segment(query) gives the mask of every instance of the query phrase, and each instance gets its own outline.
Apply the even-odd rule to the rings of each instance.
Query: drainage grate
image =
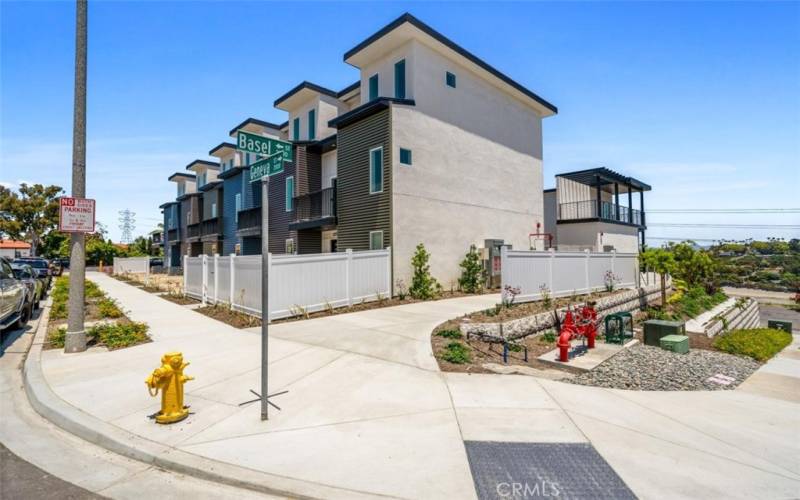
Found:
[[[478,496],[481,500],[498,499],[521,499],[544,498],[575,499],[636,499],[634,495],[617,474],[590,444],[582,443],[517,443],[466,441],[465,445]]]

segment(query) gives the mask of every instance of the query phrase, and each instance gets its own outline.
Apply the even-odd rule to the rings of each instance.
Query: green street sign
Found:
[[[280,153],[285,161],[293,161],[292,148],[292,143],[270,138],[242,131],[238,131],[237,140],[237,149],[248,152],[254,153],[265,156],[271,156]]]
[[[284,157],[280,154],[275,154],[274,156],[261,160],[250,165],[250,183],[259,181],[264,177],[274,175],[283,172],[284,168]]]

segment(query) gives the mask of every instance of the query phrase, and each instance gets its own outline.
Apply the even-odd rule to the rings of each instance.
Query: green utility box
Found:
[[[632,315],[628,312],[620,312],[607,315],[604,320],[604,333],[606,343],[616,343],[621,345],[625,343],[628,338],[633,338],[633,320]]]
[[[768,328],[778,329],[783,330],[789,333],[792,333],[792,322],[788,321],[776,320],[768,320]]]
[[[689,352],[689,340],[688,336],[682,335],[668,335],[660,338],[660,348],[677,353],[685,354]]]
[[[660,346],[660,338],[670,335],[685,335],[685,322],[658,320],[649,320],[644,322],[643,327],[644,341],[645,345],[656,346],[656,347]]]

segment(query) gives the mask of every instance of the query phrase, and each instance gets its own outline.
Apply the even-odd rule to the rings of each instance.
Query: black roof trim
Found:
[[[166,202],[159,206],[158,208],[163,209],[174,204],[178,204],[178,202],[176,201],[169,201],[171,202]]]
[[[233,177],[246,170],[250,167],[237,166],[228,169],[224,171],[219,173],[217,176],[218,179],[223,179],[223,180],[228,178]]]
[[[493,67],[409,13],[408,11],[345,53],[343,58],[345,61],[368,46],[403,24],[409,23],[475,64],[503,81],[557,114],[559,109],[555,106]]]
[[[556,188],[551,188],[547,189],[545,189],[544,188],[543,193],[556,192]]]
[[[280,129],[282,129],[288,127],[289,122],[288,121],[288,120],[286,121],[280,125]]]
[[[182,177],[194,180],[196,177],[196,175],[183,172],[176,172],[172,174],[172,175],[168,177],[168,181],[172,181],[174,177]]]
[[[199,188],[199,191],[205,192],[214,189],[218,187],[222,187],[223,182],[221,181],[210,181]]]
[[[220,166],[219,162],[214,162],[205,160],[196,159],[189,163],[186,167],[187,171],[192,166],[196,164],[199,164],[204,165],[210,167],[214,167],[219,168]]]
[[[598,179],[601,185],[609,184],[615,182],[629,184],[634,188],[641,191],[649,191],[653,188],[650,185],[632,177],[625,176],[606,167],[600,167],[589,169],[559,174],[555,176],[566,178],[582,184],[594,187],[598,185]]]
[[[232,135],[240,129],[247,125],[251,123],[265,127],[276,129],[280,129],[280,125],[265,121],[250,117],[249,117],[229,131],[229,135]]]
[[[305,88],[307,88],[313,91],[333,97],[338,97],[338,93],[334,91],[307,81],[303,81],[295,87],[274,101],[274,106],[276,107],[296,93]]]
[[[359,88],[361,82],[359,80],[339,91],[337,97],[341,97],[346,94],[351,92],[357,88]]]
[[[379,97],[333,119],[328,122],[328,126],[334,128],[339,128],[354,122],[388,108],[392,104],[409,105],[414,106],[416,102],[412,99],[403,99],[383,97]]]
[[[198,196],[204,194],[201,192],[194,192],[192,193],[187,193],[181,196],[176,198],[177,201],[183,201],[189,198],[194,196]]]
[[[333,134],[331,135],[319,140],[308,146],[308,150],[309,150],[318,154],[323,154],[331,151],[335,149],[337,145],[337,134]]]
[[[219,150],[225,147],[229,147],[235,149],[236,149],[236,145],[232,143],[227,142],[223,142],[218,145],[210,150],[208,154],[212,155],[215,153]]]

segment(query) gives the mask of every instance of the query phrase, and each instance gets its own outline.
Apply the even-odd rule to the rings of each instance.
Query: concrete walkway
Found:
[[[271,326],[270,347],[270,392],[291,391],[275,400],[283,409],[261,423],[257,404],[239,407],[259,385],[259,333],[236,329],[102,275],[88,275],[123,306],[132,318],[150,324],[153,343],[113,352],[96,351],[67,356],[58,351],[44,351],[41,356],[42,380],[28,380],[35,400],[40,393],[42,406],[60,409],[51,416],[63,423],[89,419],[80,429],[92,428],[97,440],[145,460],[265,491],[325,498],[383,497],[420,498],[476,498],[464,441],[534,443],[590,443],[636,495],[646,498],[711,498],[792,497],[800,490],[800,404],[759,390],[704,392],[629,392],[578,386],[525,376],[440,373],[430,350],[429,331],[442,321],[495,304],[498,296],[479,296],[395,307]],[[197,378],[187,385],[187,401],[194,412],[186,421],[172,426],[157,426],[145,417],[158,409],[158,402],[147,395],[143,381],[164,352],[179,349],[192,364],[186,371]],[[790,378],[788,392],[800,390],[800,358],[779,369]]]

